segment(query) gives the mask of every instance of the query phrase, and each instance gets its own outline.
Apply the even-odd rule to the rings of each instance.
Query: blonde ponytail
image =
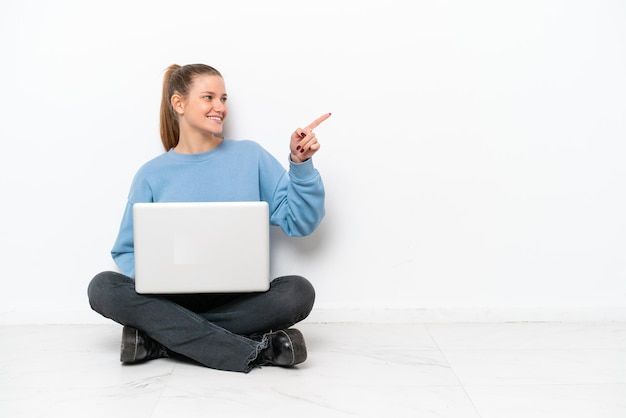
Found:
[[[172,64],[166,70],[163,79],[163,83],[162,100],[160,110],[160,133],[162,144],[167,152],[178,144],[179,136],[179,129],[177,117],[175,115],[170,101],[171,97],[170,90],[170,81],[173,73],[181,67],[176,64]]]

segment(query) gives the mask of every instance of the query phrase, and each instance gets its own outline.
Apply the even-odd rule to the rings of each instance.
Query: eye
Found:
[[[222,97],[221,100],[222,103],[226,103],[227,101],[227,97]]]
[[[211,95],[206,95],[202,98],[208,99],[207,100],[211,101],[213,98]]]

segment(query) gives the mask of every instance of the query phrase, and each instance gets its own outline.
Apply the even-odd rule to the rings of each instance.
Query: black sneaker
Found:
[[[124,325],[121,344],[121,351],[120,358],[121,362],[128,364],[137,363],[159,358],[169,357],[169,355],[166,348],[149,337],[144,333],[136,329]]]

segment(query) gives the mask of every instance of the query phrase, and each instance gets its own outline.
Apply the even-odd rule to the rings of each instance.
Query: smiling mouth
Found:
[[[221,122],[223,121],[223,117],[221,116],[214,115],[211,115],[207,116],[207,120],[208,119],[216,121]]]

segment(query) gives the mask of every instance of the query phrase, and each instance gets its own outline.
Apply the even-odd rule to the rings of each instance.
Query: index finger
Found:
[[[307,126],[306,125],[305,130],[312,130],[318,126],[320,124],[331,116],[331,113],[327,113],[323,115],[314,120],[314,121]]]

